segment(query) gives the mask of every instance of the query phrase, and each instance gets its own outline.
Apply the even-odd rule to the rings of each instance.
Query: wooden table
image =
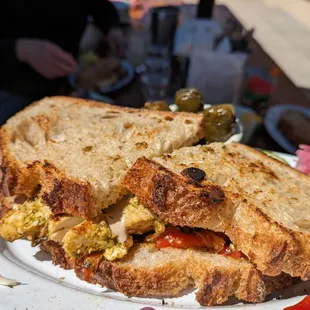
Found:
[[[273,93],[272,98],[269,103],[272,106],[282,104],[294,104],[310,108],[310,102],[304,91],[296,86],[288,77],[282,70],[281,73],[277,76],[276,81],[275,88]],[[268,71],[274,67],[278,65],[264,50],[259,43],[255,40],[253,40],[253,51],[248,60],[248,65],[254,65]],[[253,136],[251,140],[248,144],[251,146],[266,149],[282,152],[286,153],[286,151],[279,146],[270,136],[265,129],[263,125]],[[219,6],[218,10],[222,12],[222,15],[233,17],[235,18],[227,6]]]
[[[310,101],[302,90],[295,86],[291,80],[286,76],[284,72],[281,72],[277,78],[274,92],[269,105],[288,104],[293,104],[310,107]],[[141,91],[141,84],[138,76],[137,75],[132,83],[125,88],[110,96],[115,100],[116,104],[123,106],[142,107],[144,103]],[[248,63],[264,69],[269,70],[277,64],[262,48],[259,43],[254,40],[253,45],[253,51],[248,60]],[[285,152],[269,135],[262,125],[253,136],[251,140],[248,144],[253,147],[272,150],[281,152]],[[227,6],[220,5],[216,7],[215,16],[219,21],[224,20],[228,17],[234,17]]]

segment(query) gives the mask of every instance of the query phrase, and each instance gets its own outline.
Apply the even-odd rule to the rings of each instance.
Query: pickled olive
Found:
[[[219,130],[217,125],[209,124],[211,123],[206,123],[205,126],[205,138],[208,143],[217,142],[224,142],[224,138],[221,134]]]
[[[235,120],[235,113],[233,105],[227,104],[223,104],[221,105],[211,106],[211,107],[204,110],[203,112],[206,122],[214,124],[219,124],[224,126],[228,126],[232,124]]]
[[[230,136],[234,133],[234,123],[235,121],[234,106],[227,104],[220,105],[214,106],[204,110],[203,113],[205,120],[205,138],[208,143],[215,142],[224,142],[228,140]]]
[[[170,111],[169,105],[164,101],[155,101],[153,102],[147,102],[144,104],[144,108],[147,109],[157,111]]]
[[[201,93],[196,89],[194,88],[185,88],[177,91],[175,95],[175,103],[178,107],[179,111],[189,112],[193,112],[194,113],[200,111],[203,107],[203,102]]]

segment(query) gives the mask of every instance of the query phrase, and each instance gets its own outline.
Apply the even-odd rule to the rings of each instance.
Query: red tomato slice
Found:
[[[284,310],[309,310],[310,308],[310,296],[305,297],[302,301],[301,301],[295,305],[288,307],[284,308]]]
[[[228,246],[227,246],[220,252],[219,253],[219,254],[227,257],[228,256],[229,256],[235,259],[240,259],[244,257],[245,257],[243,253],[239,251],[234,251]]]
[[[233,251],[230,256],[235,259],[240,259],[244,257],[244,254],[242,252],[238,251]]]
[[[176,228],[167,228],[165,232],[156,240],[156,246],[158,249],[168,247],[182,248],[199,247],[203,247],[207,246],[205,242],[201,236],[195,233],[187,234],[180,231]]]
[[[220,252],[218,253],[221,255],[226,256],[230,256],[232,253],[232,251],[230,247],[228,246],[227,246]]]

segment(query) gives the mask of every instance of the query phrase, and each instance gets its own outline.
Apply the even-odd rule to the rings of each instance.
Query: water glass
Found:
[[[144,68],[141,74],[141,80],[143,88],[143,94],[146,100],[156,100],[163,99],[167,94],[170,78],[170,62],[166,59],[159,57],[148,57],[145,61],[143,68]]]
[[[160,45],[156,45],[152,44],[154,45],[150,45],[147,50],[147,56],[150,57],[156,57],[168,60],[170,57],[170,52],[169,47]]]
[[[157,72],[144,72],[141,76],[143,95],[146,101],[153,101],[161,99],[163,99],[166,97],[169,84],[169,77],[168,75]]]

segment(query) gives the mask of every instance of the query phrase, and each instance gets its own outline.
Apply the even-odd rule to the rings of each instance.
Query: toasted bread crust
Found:
[[[26,197],[31,198],[38,195],[42,200],[42,202],[49,206],[54,214],[63,214],[63,213],[80,216],[86,218],[92,217],[91,208],[93,202],[92,191],[89,183],[71,177],[67,177],[62,173],[52,164],[46,161],[42,162],[38,161],[29,164],[25,167],[17,168],[17,165],[12,164],[12,160],[7,160],[8,166],[5,161],[2,166],[2,173],[1,192],[4,197],[19,195],[26,195]]]
[[[282,179],[289,177],[291,184],[293,179],[297,183],[286,187],[293,188],[292,199],[287,204],[294,206],[294,200],[301,205],[298,199],[300,192],[301,199],[304,203],[301,208],[305,209],[310,200],[307,197],[310,186],[310,178],[294,169],[251,148],[238,144],[226,145],[212,144],[207,146],[184,148],[169,155],[149,161],[144,159],[139,159],[125,177],[124,186],[135,195],[149,208],[155,213],[161,216],[160,204],[152,199],[154,183],[152,176],[159,173],[164,174],[161,179],[170,178],[170,182],[162,183],[162,189],[169,198],[170,208],[165,214],[167,221],[175,224],[206,228],[225,232],[236,246],[266,275],[275,276],[283,272],[287,273],[294,277],[300,277],[304,280],[310,279],[310,243],[309,233],[292,229],[282,224],[267,214],[268,210],[261,209],[261,205],[266,206],[271,205],[281,213],[281,202],[275,200],[278,196],[284,204],[289,198],[291,193],[287,193],[279,187],[279,193],[264,197],[270,192],[278,190],[275,186],[266,190],[264,182],[278,185]],[[205,172],[209,181],[221,186],[226,198],[225,206],[216,208],[216,214],[212,216],[215,211],[211,204],[205,204],[205,214],[210,213],[209,219],[218,216],[217,222],[205,221],[198,216],[197,221],[191,221],[190,217],[182,221],[183,214],[172,208],[185,200],[187,207],[191,206],[190,202],[185,199],[187,191],[182,182],[182,169],[192,166]],[[259,172],[262,180],[258,189],[254,179]],[[242,182],[243,186],[252,186],[253,191],[238,187],[238,182]],[[225,168],[231,173],[222,173],[218,170]],[[304,188],[297,188],[299,183]],[[173,187],[166,184],[175,184]],[[170,170],[163,168],[168,166]],[[259,197],[263,197],[261,201]]]
[[[40,242],[40,249],[43,251],[51,254],[53,265],[58,265],[64,269],[74,269],[74,260],[70,259],[69,255],[65,253],[65,251],[62,247],[62,246],[55,242],[51,240],[45,240]]]
[[[174,173],[155,162],[144,157],[138,159],[123,180],[123,186],[139,198],[139,200],[149,208],[153,212],[161,218],[174,225],[198,227],[205,228],[206,226],[210,229],[216,230],[220,225],[220,219],[218,215],[221,209],[223,213],[227,203],[225,195],[222,189],[218,186],[205,181],[200,183],[189,178]]]
[[[198,227],[220,231],[225,231],[229,236],[236,246],[243,245],[242,249],[249,259],[257,264],[260,270],[269,275],[275,276],[281,273],[285,268],[286,262],[298,255],[298,246],[295,238],[288,233],[285,229],[276,223],[272,223],[269,218],[258,209],[253,206],[244,199],[240,195],[227,192],[225,198],[220,206],[212,204],[212,200],[208,200],[203,204],[199,190],[203,190],[204,182],[197,184],[198,188],[181,175],[172,172],[160,165],[154,161],[143,158],[139,158],[124,178],[123,184],[129,191],[135,195],[153,212],[161,218],[174,225]],[[169,205],[163,204],[163,201],[159,199],[154,199],[154,191],[157,187],[162,188],[163,197],[169,198]],[[264,224],[264,229],[253,238],[247,227],[257,227]],[[237,217],[242,219],[243,225],[241,225],[237,219],[234,221],[233,214],[235,214],[237,209],[243,213]],[[270,231],[274,231],[273,242],[267,242]],[[214,185],[206,184],[210,190],[219,188]],[[257,256],[257,250],[264,251],[264,255]],[[244,247],[245,240],[248,240],[249,247]],[[260,246],[265,243],[264,247]]]
[[[0,186],[1,184],[0,190],[1,196],[10,196],[12,193],[14,189],[16,183],[17,175],[17,165],[16,161],[13,156],[12,157],[5,147],[7,147],[6,138],[6,131],[4,127],[0,128]]]
[[[309,234],[299,231],[293,230],[278,223],[248,200],[244,203],[237,202],[241,199],[233,195],[234,204],[238,206],[238,212],[243,215],[236,221],[226,218],[221,217],[225,223],[225,230],[227,234],[236,245],[243,249],[247,249],[246,253],[250,260],[255,263],[259,270],[268,275],[275,276],[283,272],[287,273],[294,277],[300,277],[305,281],[310,279],[310,245]],[[258,168],[266,172],[269,176],[270,181],[277,182],[281,188],[281,180],[277,171],[282,171],[284,175],[290,176],[306,186],[310,189],[310,177],[295,169],[259,151],[245,145],[234,143],[230,147],[241,154],[246,154],[248,158],[256,162],[261,162],[262,166]],[[251,227],[255,232],[254,236],[246,227]]]
[[[87,218],[91,215],[92,196],[90,187],[88,183],[74,178],[63,175],[53,164],[46,161],[36,161],[29,164],[25,167],[21,167],[16,159],[8,150],[8,136],[5,127],[0,127],[0,152],[1,156],[0,167],[0,196],[7,197],[18,195],[26,195],[26,197],[31,198],[38,194],[42,199],[51,209],[54,214],[60,214],[64,213],[81,216]],[[7,207],[6,209],[0,212],[1,217],[11,208]],[[34,103],[25,109],[31,109],[31,106],[39,103]]]
[[[268,275],[273,276],[279,275],[283,271],[295,276],[301,276],[306,280],[309,276],[303,266],[298,266],[300,251],[300,247],[299,243],[292,233],[280,225],[275,222],[257,208],[246,201],[240,202],[240,199],[236,199],[236,195],[228,195],[234,203],[236,208],[234,212],[239,215],[234,217],[235,221],[230,218],[221,217],[225,227],[225,232],[235,244],[247,255],[251,262],[255,263],[259,270]],[[249,230],[248,227],[252,227],[255,231],[255,235]],[[272,240],[270,237],[272,231]]]
[[[180,295],[186,290],[192,288],[197,287],[196,299],[201,305],[209,306],[225,302],[230,296],[235,295],[238,299],[256,303],[264,301],[265,297],[274,290],[289,287],[292,283],[292,278],[284,274],[275,278],[264,276],[249,263],[243,260],[238,261],[230,258],[225,258],[219,257],[219,262],[213,262],[209,264],[204,261],[204,257],[192,250],[187,258],[187,250],[177,250],[179,254],[179,259],[171,259],[155,266],[140,266],[131,262],[141,247],[146,248],[150,247],[149,251],[153,251],[152,247],[146,245],[142,246],[136,246],[129,252],[129,257],[124,260],[112,262],[102,260],[95,271],[89,274],[85,268],[85,260],[88,258],[81,259],[77,259],[74,264],[76,273],[79,278],[88,282],[101,285],[118,291],[130,297],[136,296],[145,297],[175,297]],[[43,248],[53,255],[53,262],[57,264],[60,262],[64,267],[68,266],[63,259],[55,256],[64,254],[57,250],[60,246],[55,243],[50,243],[48,247]],[[226,267],[221,260],[230,262]]]
[[[80,216],[84,218],[90,219],[98,214],[100,208],[108,206],[102,202],[102,195],[97,194],[90,183],[85,179],[80,179],[67,174],[57,167],[58,162],[54,162],[45,158],[38,158],[38,160],[33,162],[21,162],[9,151],[10,140],[14,141],[16,133],[12,122],[8,121],[0,130],[0,155],[1,153],[0,191],[2,196],[12,196],[20,194],[24,194],[29,197],[39,194],[43,201],[50,206],[54,214],[65,213]],[[140,116],[145,114],[149,117],[160,117],[168,123],[178,117],[176,113],[171,112],[159,111],[155,112],[143,109],[136,109],[119,107],[101,103],[74,98],[64,97],[54,97],[52,98],[46,98],[29,106],[22,111],[16,114],[12,119],[20,121],[24,113],[30,112],[34,108],[45,100],[48,102],[52,99],[56,105],[60,105],[62,101],[78,106],[93,107],[107,109],[110,113],[121,112],[132,113]],[[190,119],[197,127],[197,132],[191,134],[183,138],[182,145],[190,145],[199,141],[204,135],[204,127],[203,117],[188,113],[183,113],[184,119]],[[32,117],[33,121],[45,132],[45,139],[47,139],[47,130],[53,116],[41,114]],[[115,195],[113,203],[120,199],[125,192],[118,188],[116,189],[121,191]],[[161,128],[165,131],[166,125]],[[154,130],[150,135],[155,134]]]

